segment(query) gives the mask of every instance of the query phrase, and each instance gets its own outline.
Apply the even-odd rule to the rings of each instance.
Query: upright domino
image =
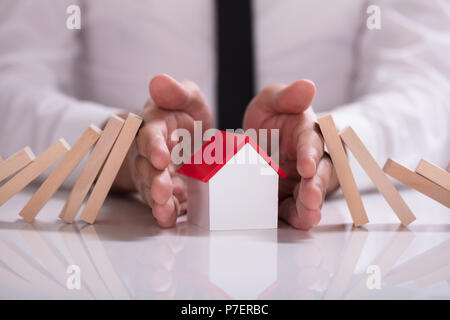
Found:
[[[124,120],[117,116],[112,116],[108,121],[104,129],[102,134],[90,155],[67,200],[64,207],[61,212],[59,217],[70,224],[76,215],[82,204],[100,170],[106,159],[124,124]]]
[[[94,223],[99,211],[103,204],[119,170],[133,141],[142,122],[142,118],[134,114],[130,113],[127,118],[119,135],[102,170],[83,211],[81,215],[81,219],[89,223]]]
[[[448,172],[450,172],[450,163],[448,163],[446,170]]]
[[[391,207],[404,226],[406,226],[415,220],[416,218],[398,192],[392,183],[385,174],[357,135],[351,127],[348,127],[339,134],[342,140],[355,157],[358,162],[370,178],[379,191]]]
[[[62,157],[70,148],[69,144],[64,139],[60,139],[53,145],[45,151],[26,167],[18,173],[7,182],[0,187],[0,206],[7,202],[12,197],[19,192]]]
[[[433,182],[450,191],[450,172],[447,171],[433,164],[426,160],[421,159],[418,165],[414,171],[419,174]]]
[[[17,172],[26,166],[35,159],[35,156],[30,148],[27,146],[7,159],[3,161],[0,160],[0,181],[4,180],[11,175]]]
[[[344,195],[354,223],[356,227],[363,225],[369,222],[362,200],[348,162],[348,160],[336,127],[333,119],[331,115],[327,115],[318,119],[319,125],[338,177],[339,182]]]
[[[90,125],[85,131],[66,155],[34,194],[19,214],[21,216],[28,222],[31,222],[43,207],[58,189],[73,170],[86,154],[99,137],[101,133],[100,129],[93,125]]]
[[[450,208],[450,191],[447,190],[414,172],[392,160],[388,159],[385,164],[383,169],[385,173],[396,179],[406,185],[418,191],[440,203]]]

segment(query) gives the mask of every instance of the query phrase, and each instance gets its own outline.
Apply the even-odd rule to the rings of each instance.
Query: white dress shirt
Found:
[[[214,111],[216,78],[214,0],[142,0],[138,1],[110,0],[81,1],[71,0],[3,0],[0,4],[0,154],[5,158],[27,144],[38,154],[62,136],[72,144],[90,123],[101,125],[111,114],[126,111],[139,112],[147,99],[149,79],[160,73],[166,73],[178,79],[191,79],[199,85]],[[450,5],[448,1],[399,0],[381,1],[253,0],[256,82],[258,91],[272,82],[290,83],[301,78],[311,79],[317,85],[317,94],[312,107],[319,113],[332,113],[339,128],[351,125],[381,165],[390,157],[412,168],[421,157],[445,167],[450,158]],[[81,30],[70,30],[66,27],[67,7],[72,4],[81,6]],[[367,7],[373,3],[381,8],[381,30],[370,30],[366,27]],[[371,184],[351,157],[352,166],[361,189]]]

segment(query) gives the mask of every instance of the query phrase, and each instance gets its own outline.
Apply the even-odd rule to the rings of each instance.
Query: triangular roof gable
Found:
[[[190,163],[185,163],[178,169],[178,173],[200,180],[204,182],[208,182],[230,159],[248,143],[258,152],[258,154],[283,178],[287,177],[285,173],[270,157],[254,140],[247,136],[240,134],[218,130],[218,132],[196,152],[190,157]],[[215,141],[217,135],[221,135],[223,143],[223,153],[222,151],[223,158],[221,163],[214,163],[210,164],[203,162],[203,155],[205,148]],[[200,159],[202,159],[202,162],[198,164],[194,163],[196,156]]]

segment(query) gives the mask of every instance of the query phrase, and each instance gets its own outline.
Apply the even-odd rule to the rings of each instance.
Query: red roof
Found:
[[[267,154],[254,140],[247,136],[240,134],[218,130],[218,132],[207,142],[195,154],[191,156],[189,163],[183,164],[178,170],[179,173],[202,181],[207,182],[243,147],[248,143],[256,150],[259,154],[282,178],[286,177],[285,172],[279,167],[277,163],[270,158]],[[221,136],[223,143],[222,161],[219,164],[214,162],[210,164],[203,161],[204,150],[211,144],[213,143],[218,136]],[[199,163],[195,163],[196,158]]]

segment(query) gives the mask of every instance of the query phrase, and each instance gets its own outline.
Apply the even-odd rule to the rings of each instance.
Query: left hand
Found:
[[[279,140],[280,167],[287,173],[287,179],[280,179],[279,196],[279,216],[297,229],[307,230],[318,224],[321,218],[321,209],[326,193],[337,188],[338,183],[332,163],[328,156],[324,155],[324,144],[316,123],[316,116],[311,106],[315,93],[315,85],[309,80],[299,80],[288,86],[281,84],[273,84],[266,87],[252,100],[247,108],[243,122],[244,130],[250,129],[268,129],[268,143],[270,151],[270,129],[279,129],[280,142]]]

